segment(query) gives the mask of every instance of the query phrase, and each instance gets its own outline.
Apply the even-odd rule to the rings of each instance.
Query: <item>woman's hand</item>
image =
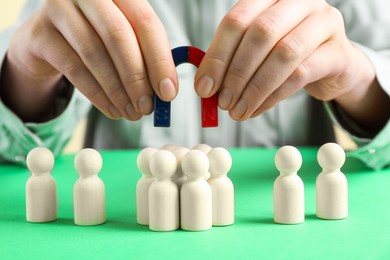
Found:
[[[123,0],[108,1],[104,0],[47,0],[44,4],[15,34],[10,45],[5,66],[2,75],[2,97],[7,99],[12,109],[21,114],[22,118],[30,118],[43,113],[49,108],[55,92],[55,86],[63,75],[77,88],[99,109],[110,118],[126,118],[130,120],[137,120],[153,111],[153,90],[165,101],[171,101],[177,94],[177,77],[166,32],[162,24],[150,5],[146,0],[127,1]],[[31,99],[32,94],[37,98]]]
[[[243,120],[257,116],[304,87],[309,94],[316,98],[324,101],[335,100],[353,117],[359,120],[374,120],[379,112],[370,110],[369,104],[377,98],[389,106],[389,102],[376,82],[374,68],[363,53],[352,45],[345,34],[343,17],[339,11],[329,5],[323,0],[266,0],[262,1],[252,0],[240,0],[223,19],[195,77],[195,88],[200,97],[208,97],[220,90],[219,107],[228,111],[234,120]],[[356,101],[364,107],[356,112],[356,105]],[[362,100],[371,95],[370,100]],[[373,118],[372,113],[376,114]]]

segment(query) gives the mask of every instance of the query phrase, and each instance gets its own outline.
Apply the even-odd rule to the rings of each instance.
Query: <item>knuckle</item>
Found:
[[[139,73],[134,73],[125,77],[123,81],[123,84],[128,87],[138,85],[144,85],[148,84],[148,78],[145,72],[137,72]]]
[[[275,47],[275,51],[281,60],[286,62],[290,61],[294,61],[296,60],[302,55],[303,49],[300,43],[293,38],[288,36],[286,36],[286,37],[279,41]]]
[[[256,19],[251,26],[255,33],[257,35],[261,38],[266,40],[275,38],[279,30],[279,27],[277,23],[272,19],[268,17],[262,17],[257,19]]]
[[[239,11],[235,10],[237,11],[230,11],[223,19],[221,23],[222,27],[224,27],[231,30],[236,31],[242,32],[246,30],[248,23],[248,19],[246,15],[245,16],[246,11]]]
[[[217,66],[223,66],[223,67],[227,66],[227,61],[215,54],[208,52],[206,55],[209,60],[213,63],[216,63]]]
[[[117,18],[113,18],[109,23],[102,28],[103,32],[101,36],[102,41],[115,42],[117,45],[117,42],[121,42],[128,37],[131,33],[132,31],[129,23],[125,20]]]
[[[117,109],[123,113],[127,110],[126,108],[131,101],[130,101],[128,96],[125,90],[122,88],[121,83],[117,82],[119,83],[113,83],[113,88],[109,90],[105,89],[104,91],[109,100],[115,105]]]
[[[21,27],[28,26],[28,29],[29,28],[27,36],[32,39],[38,39],[43,42],[49,42],[51,39],[53,33],[53,29],[38,15],[34,15],[29,19],[27,23],[26,23]],[[31,42],[34,43],[34,41]]]
[[[340,21],[343,22],[343,16],[341,12],[336,8],[332,6],[328,6],[325,10],[328,15],[335,21],[340,22]]]
[[[71,57],[70,57],[63,62],[60,68],[62,73],[69,78],[78,78],[82,71],[80,68],[82,68],[82,66],[81,61],[76,58],[73,56]]]
[[[153,68],[153,70],[158,70],[162,71],[173,66],[173,61],[171,57],[167,56],[155,56],[157,57],[153,57],[153,59],[148,66]],[[141,73],[144,74],[145,79],[146,77],[145,73]]]
[[[92,88],[89,92],[88,90],[85,94],[93,104],[102,104],[103,102],[106,98],[106,96],[103,90],[99,87],[100,88]]]
[[[136,28],[140,29],[147,28],[152,28],[157,25],[160,25],[160,21],[155,13],[151,11],[147,10],[148,11],[139,11],[141,12],[137,15],[139,16],[138,18],[140,19],[136,19],[135,24]]]
[[[300,64],[292,74],[290,78],[295,82],[300,85],[307,81],[308,77],[309,79],[310,72],[306,64],[303,62],[304,63]]]
[[[95,43],[90,41],[85,41],[78,44],[78,49],[79,56],[83,58],[83,60],[95,60],[96,54],[97,52]]]
[[[241,67],[237,65],[231,65],[228,70],[227,73],[227,74],[232,76],[240,82],[245,83],[243,82],[247,82],[247,79],[245,77],[246,74],[242,67]]]
[[[336,31],[343,30],[341,31],[345,31],[344,17],[340,10],[330,5],[326,4],[320,11],[321,12],[320,15],[322,15],[326,21],[326,23]]]
[[[259,82],[252,78],[249,82],[248,85],[248,89],[250,88],[251,92],[252,90],[252,95],[250,96],[257,97],[263,97],[265,93],[264,92],[264,88],[263,90]]]
[[[110,42],[114,42],[115,44],[119,44],[124,41],[130,33],[130,28],[128,27],[129,26],[116,24],[117,25],[114,25],[110,28],[108,30],[103,36],[102,38],[103,42],[106,40],[108,40]]]
[[[120,93],[122,89],[122,85],[119,81],[115,80],[114,81],[107,83],[107,87],[106,92],[109,97],[115,97],[120,94]]]

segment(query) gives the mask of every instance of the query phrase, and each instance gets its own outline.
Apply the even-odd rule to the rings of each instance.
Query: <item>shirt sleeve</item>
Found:
[[[329,103],[325,103],[326,109],[332,120],[335,125],[336,125],[350,136],[351,139],[356,143],[358,147],[356,150],[347,152],[348,156],[357,158],[366,164],[367,166],[376,170],[379,170],[390,165],[390,120],[378,134],[373,137],[363,137],[369,135],[361,129],[351,120],[346,116],[335,106]]]
[[[358,126],[355,122],[345,115],[341,109],[331,103],[326,103],[327,110],[333,122],[342,129],[347,132],[353,141],[360,147],[356,150],[349,152],[349,156],[358,158],[371,168],[378,170],[390,165],[390,119],[387,123],[381,130],[380,132],[374,135],[365,131]],[[373,50],[358,44],[356,44],[367,56],[372,63],[375,69],[378,82],[388,96],[390,96],[390,75],[387,70],[390,68],[390,50],[378,51]]]
[[[372,63],[376,72],[376,77],[381,87],[388,96],[390,95],[390,75],[389,71],[390,65],[390,21],[388,18],[388,11],[390,7],[390,2],[386,0],[359,1],[355,0],[326,0],[332,5],[339,9],[343,15],[347,35],[354,45],[362,50]],[[333,122],[349,134],[352,139],[358,145],[358,149],[348,153],[349,156],[357,158],[364,162],[368,166],[377,170],[390,165],[390,121],[382,128],[380,132],[375,134],[366,132],[345,115],[341,109],[331,103],[325,103],[326,108]]]
[[[27,154],[33,147],[42,146],[49,148],[53,152],[55,156],[59,155],[71,137],[77,124],[87,113],[91,106],[88,100],[82,94],[75,90],[72,95],[70,101],[60,96],[57,98],[56,109],[61,112],[57,117],[47,122],[41,123],[24,123],[10,110],[0,101],[0,162],[10,162],[24,165]]]

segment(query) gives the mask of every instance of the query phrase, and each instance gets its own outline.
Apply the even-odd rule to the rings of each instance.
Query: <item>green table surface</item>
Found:
[[[273,183],[278,174],[274,164],[275,149],[230,149],[234,164],[229,174],[235,186],[235,224],[227,227],[213,227],[210,231],[196,232],[188,232],[180,230],[169,232],[154,232],[136,223],[135,192],[136,183],[141,176],[136,164],[137,150],[101,152],[103,159],[103,168],[100,175],[106,186],[107,223],[99,226],[83,227],[73,225],[73,185],[78,176],[73,165],[74,155],[64,155],[57,158],[52,174],[57,183],[59,205],[58,220],[50,223],[34,224],[25,221],[25,184],[29,176],[28,171],[23,167],[8,165],[0,165],[0,259],[240,259],[390,259],[390,169],[375,172],[368,169],[356,160],[349,158],[343,168],[349,183],[349,219],[333,221],[317,219],[315,215],[315,180],[320,170],[316,160],[317,149],[309,148],[299,148],[303,157],[303,164],[299,174],[305,183],[305,223],[297,225],[279,225],[273,223],[272,195]]]

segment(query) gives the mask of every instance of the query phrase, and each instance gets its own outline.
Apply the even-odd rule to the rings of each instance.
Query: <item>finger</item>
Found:
[[[304,83],[305,77],[309,71],[303,62],[294,72],[283,84],[264,100],[264,101],[250,117],[252,118],[257,116],[261,114],[270,109],[285,99],[291,96],[304,87]]]
[[[195,89],[199,96],[204,97],[210,97],[220,88],[226,71],[239,44],[249,25],[256,16],[275,2],[277,0],[267,0],[263,1],[251,0],[241,0],[233,7],[223,19],[220,24],[209,48],[199,67],[195,76]]]
[[[245,87],[256,71],[264,61],[277,42],[297,26],[317,8],[313,3],[316,1],[279,1],[257,17],[249,27],[237,49],[226,73],[222,86],[221,93],[219,97],[219,106],[223,109],[227,110],[232,108],[240,97]]]
[[[36,41],[37,45],[32,47],[44,61],[45,60],[61,73],[76,87],[101,111],[108,117],[116,119],[122,117],[121,113],[116,108],[111,102],[102,89],[94,77],[74,50],[58,31],[54,27],[52,30],[40,33],[42,40]]]
[[[116,0],[114,1],[122,11],[133,28],[140,46],[146,66],[150,82],[156,94],[164,101],[171,101],[176,97],[178,89],[178,82],[176,70],[172,56],[168,38],[164,27],[156,14],[148,2],[149,1],[132,1],[130,5],[128,0]]]
[[[334,32],[337,31],[339,24],[336,20],[334,12],[330,9],[326,9],[325,11],[312,15],[305,19],[302,23],[283,38],[277,43],[262,65],[248,83],[241,97],[234,107],[229,112],[232,118],[236,120],[244,120],[251,116],[270,94],[276,90],[295,70],[300,64],[322,44],[331,37]]]
[[[340,52],[340,46],[338,42],[330,40],[326,42],[319,47],[316,51],[300,64],[298,68],[293,73],[282,85],[282,86],[272,93],[255,112],[251,117],[255,117],[271,108],[277,104],[295,93],[304,87],[309,94],[318,98],[331,96],[334,92],[332,89],[335,84],[331,84],[325,88],[319,88],[316,82],[338,74],[342,69],[344,62],[344,55],[334,55]]]
[[[349,89],[345,89],[343,93],[340,92],[340,85],[333,81],[323,81],[319,83],[320,80],[335,77],[343,77],[342,72],[345,72],[345,64],[347,59],[340,51],[341,47],[339,42],[335,41],[328,41],[316,52],[308,58],[305,62],[307,65],[304,67],[310,67],[310,73],[305,80],[305,89],[308,93],[310,95],[320,100],[327,101],[334,99],[338,95],[344,94]],[[346,82],[342,82],[343,84]]]
[[[148,97],[150,102],[153,93],[149,83],[141,52],[138,45],[134,32],[124,15],[112,1],[98,0],[94,1],[77,1],[78,6],[88,21],[97,33],[104,45],[113,63],[121,82],[122,88],[117,87],[117,85],[106,90],[110,95],[114,95],[118,98],[127,98],[131,101],[126,105],[125,110],[128,114],[138,115],[138,119],[141,114],[147,114],[151,112],[152,102],[145,103],[141,106],[138,105],[141,98],[145,96]]]
[[[62,34],[72,47],[76,51],[83,62],[95,78],[107,96],[124,117],[131,120],[135,120],[139,119],[141,115],[135,112],[123,86],[120,78],[113,62],[106,48],[100,38],[81,12],[72,2],[68,1],[60,4],[62,8],[53,8],[50,15],[53,23]],[[73,19],[68,19],[70,15]]]

